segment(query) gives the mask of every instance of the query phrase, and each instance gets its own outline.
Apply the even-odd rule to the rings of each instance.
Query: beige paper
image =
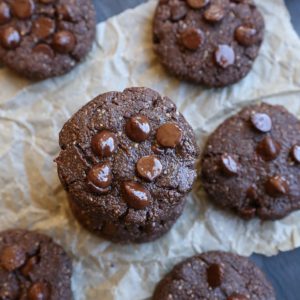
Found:
[[[284,105],[300,117],[300,42],[290,23],[290,18],[282,0],[271,0],[257,1],[266,19],[266,39],[252,72],[241,82],[231,87],[217,90],[209,90],[179,81],[167,75],[160,65],[152,50],[151,24],[156,2],[154,0],[98,25],[96,45],[86,61],[66,76],[36,83],[21,79],[6,69],[0,69],[0,221],[1,229],[20,227],[39,230],[50,235],[68,251],[74,260],[73,288],[76,300],[115,299],[119,300],[146,299],[150,296],[156,283],[175,263],[195,253],[213,249],[221,249],[248,255],[254,252],[270,255],[300,246],[300,212],[294,213],[280,221],[263,223],[258,220],[247,222],[211,206],[197,183],[195,188],[188,198],[188,204],[182,216],[168,235],[156,242],[142,245],[126,246],[115,245],[92,236],[75,222],[67,206],[66,195],[60,185],[53,160],[59,152],[58,134],[65,121],[84,104],[100,93],[113,90],[121,90],[130,86],[145,86],[155,89],[174,100],[180,110],[195,129],[200,146],[204,144],[207,135],[228,116],[249,103],[261,100]]]

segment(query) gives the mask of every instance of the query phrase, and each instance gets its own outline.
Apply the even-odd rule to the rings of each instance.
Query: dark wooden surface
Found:
[[[300,300],[300,285],[299,281],[300,275],[300,249],[283,253],[273,257],[265,257],[261,255],[254,255],[250,258],[257,263],[267,275],[272,282],[276,290],[276,295],[278,300]],[[102,21],[105,20],[111,16],[119,13],[128,8],[132,8],[146,1],[147,0],[94,0],[96,6],[98,17],[98,21]],[[300,0],[285,0],[291,14],[293,23],[295,28],[300,36]]]

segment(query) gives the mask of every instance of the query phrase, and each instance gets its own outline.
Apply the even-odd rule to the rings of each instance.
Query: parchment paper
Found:
[[[87,60],[68,75],[34,84],[18,77],[6,69],[0,68],[0,229],[19,227],[39,230],[51,236],[67,250],[74,260],[73,290],[76,300],[115,299],[119,300],[146,299],[151,295],[155,284],[175,263],[190,255],[207,250],[220,249],[248,255],[254,252],[270,255],[300,246],[300,212],[294,213],[281,221],[264,223],[257,220],[246,222],[209,204],[198,183],[188,198],[188,204],[183,215],[168,235],[156,242],[142,245],[128,246],[115,245],[95,237],[81,228],[73,218],[68,208],[65,194],[58,181],[54,159],[59,152],[58,134],[64,122],[85,103],[100,93],[113,90],[121,90],[130,86],[148,86],[172,98],[195,130],[201,147],[211,131],[227,117],[249,103],[263,100],[270,103],[282,104],[300,117],[300,42],[290,23],[290,18],[282,0],[271,0],[257,1],[266,19],[266,39],[252,72],[241,82],[231,87],[218,90],[208,90],[194,85],[183,83],[167,75],[158,62],[152,50],[151,24],[156,1],[154,0],[98,25],[97,41]]]

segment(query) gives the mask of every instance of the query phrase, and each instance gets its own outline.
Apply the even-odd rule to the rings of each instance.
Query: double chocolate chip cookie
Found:
[[[209,138],[202,158],[202,179],[203,185],[211,200],[225,208],[229,208],[245,219],[257,216],[264,220],[273,220],[282,218],[291,212],[300,208],[300,121],[293,115],[281,106],[274,106],[266,104],[261,104],[247,107],[237,114],[225,121]]]
[[[69,71],[79,62],[84,58],[90,49],[95,36],[95,28],[96,22],[94,6],[91,0],[0,0],[0,61],[8,67],[22,75],[32,79],[43,79],[63,74]]]
[[[263,39],[264,29],[264,21],[262,16],[251,0],[160,0],[156,12],[154,20],[154,48],[159,57],[162,64],[173,74],[180,78],[211,87],[223,87],[237,82],[248,74],[257,56]]]
[[[71,284],[72,266],[71,261],[61,247],[52,241],[52,239],[39,233],[22,230],[11,230],[0,233],[0,299],[5,300],[72,300]]]
[[[110,92],[97,97],[82,108],[65,124],[60,134],[60,143],[61,151],[57,160],[59,177],[69,196],[69,203],[76,218],[89,230],[114,242],[145,242],[153,240],[166,233],[181,214],[186,201],[185,196],[190,191],[196,175],[195,168],[195,162],[198,152],[193,131],[182,115],[177,110],[175,105],[170,99],[161,96],[155,91],[145,88],[129,88],[122,92]]]
[[[153,296],[153,300],[201,300],[205,299],[212,300],[275,300],[275,295],[272,287],[258,267],[246,258],[233,254],[222,252],[208,252],[188,259],[176,266],[158,285]]]

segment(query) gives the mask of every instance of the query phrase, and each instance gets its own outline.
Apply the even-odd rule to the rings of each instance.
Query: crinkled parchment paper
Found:
[[[300,245],[300,212],[294,213],[281,221],[273,222],[262,222],[258,220],[246,222],[209,204],[198,182],[188,198],[188,204],[183,215],[169,234],[156,242],[142,245],[126,246],[115,245],[95,237],[81,228],[72,217],[68,208],[65,194],[60,185],[53,160],[58,153],[58,133],[66,120],[85,103],[100,93],[113,90],[121,90],[130,86],[145,86],[153,88],[174,100],[178,107],[195,129],[201,148],[209,133],[228,116],[247,104],[257,101],[282,104],[300,117],[300,42],[290,23],[290,18],[282,0],[257,1],[266,19],[266,38],[253,70],[243,81],[231,87],[218,90],[209,90],[179,81],[167,75],[158,62],[152,50],[151,24],[156,1],[151,1],[99,25],[96,44],[86,61],[68,75],[34,84],[18,77],[6,69],[0,68],[0,229],[19,227],[40,230],[48,234],[65,247],[74,260],[73,288],[76,300],[94,299],[147,299],[151,294],[154,286],[166,271],[178,261],[197,252],[214,249],[230,250],[245,255],[255,252],[271,255],[279,251],[292,249]]]

